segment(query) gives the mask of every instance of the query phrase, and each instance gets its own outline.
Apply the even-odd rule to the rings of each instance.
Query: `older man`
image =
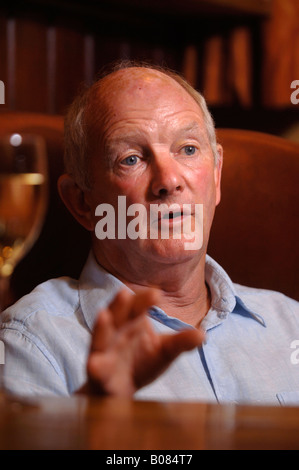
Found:
[[[41,285],[3,314],[1,338],[6,351],[5,387],[13,393],[32,394],[71,394],[77,392],[133,396],[137,398],[167,400],[173,399],[257,403],[275,403],[297,399],[299,388],[299,374],[291,359],[291,344],[298,327],[298,303],[277,293],[252,289],[234,285],[220,266],[207,255],[208,240],[215,209],[220,200],[222,149],[216,142],[213,122],[202,97],[176,74],[150,67],[133,65],[116,69],[97,82],[74,101],[66,120],[66,174],[59,179],[60,195],[73,216],[92,234],[92,250],[79,280],[65,279],[51,280]],[[133,216],[139,211],[146,215],[134,221]],[[97,225],[105,213],[109,215],[103,224]],[[135,230],[128,230],[133,221]]]

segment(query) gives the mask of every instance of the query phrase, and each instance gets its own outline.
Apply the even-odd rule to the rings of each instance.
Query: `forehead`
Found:
[[[157,70],[139,67],[132,67],[114,72],[103,79],[98,90],[97,99],[104,102],[107,98],[110,100],[124,93],[129,96],[136,98],[134,99],[141,98],[147,94],[160,95],[160,90],[167,91],[172,94],[183,96],[187,99],[195,101],[179,83],[170,76]]]
[[[171,77],[157,70],[142,68],[133,68],[120,70],[109,75],[102,80],[92,94],[90,101],[89,114],[92,118],[91,127],[96,126],[98,132],[104,131],[106,127],[112,125],[114,122],[130,116],[143,117],[145,118],[156,111],[158,114],[164,113],[170,115],[177,112],[186,113],[190,111],[196,114],[201,121],[203,116],[199,105],[193,97],[176,81]]]

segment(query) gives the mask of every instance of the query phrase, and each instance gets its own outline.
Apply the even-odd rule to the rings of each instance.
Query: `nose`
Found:
[[[151,186],[152,192],[155,196],[164,198],[163,197],[167,196],[172,195],[177,192],[182,192],[184,185],[184,181],[181,173],[181,169],[178,162],[170,155],[163,154],[158,157],[160,158],[155,158],[152,164],[152,181]]]

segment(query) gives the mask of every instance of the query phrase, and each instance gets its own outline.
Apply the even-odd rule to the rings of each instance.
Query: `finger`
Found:
[[[133,319],[140,315],[145,314],[152,305],[156,305],[159,301],[160,295],[158,289],[148,288],[141,291],[136,294],[131,294],[127,289],[122,289],[116,296],[109,306],[113,319],[114,325],[118,328],[124,325],[128,321]]]
[[[135,296],[133,300],[132,308],[130,316],[132,319],[148,311],[150,307],[154,305],[158,305],[161,297],[160,290],[152,288],[148,288],[138,292]]]
[[[161,339],[161,356],[166,364],[172,361],[183,352],[188,351],[200,346],[204,342],[205,338],[204,332],[202,330],[194,329],[187,329],[179,332],[173,335],[164,335]]]
[[[106,310],[102,310],[99,314],[94,326],[91,345],[91,352],[98,351],[102,351],[106,350],[111,342],[113,335],[114,330],[110,313]]]
[[[187,329],[174,334],[164,334],[159,336],[159,347],[157,344],[154,352],[146,363],[142,368],[137,370],[134,380],[137,389],[151,382],[164,372],[171,363],[182,353],[193,349],[200,346],[205,339],[203,331],[194,329]]]
[[[122,326],[127,320],[129,316],[130,311],[132,307],[133,299],[134,294],[133,294],[126,289],[121,289],[116,295],[112,302],[110,303],[109,307],[113,320],[114,326],[118,328]]]

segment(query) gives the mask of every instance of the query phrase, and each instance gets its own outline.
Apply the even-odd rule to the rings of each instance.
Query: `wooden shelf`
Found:
[[[193,86],[204,93],[210,106],[223,106],[235,104],[247,107],[261,103],[262,83],[261,76],[262,52],[260,31],[266,16],[271,13],[272,0],[103,0],[96,2],[89,0],[16,0],[2,3],[0,9],[0,79],[6,84],[6,102],[9,109],[37,112],[63,113],[75,95],[81,83],[90,83],[103,66],[113,61],[121,59],[144,60],[166,66],[183,74]]]

